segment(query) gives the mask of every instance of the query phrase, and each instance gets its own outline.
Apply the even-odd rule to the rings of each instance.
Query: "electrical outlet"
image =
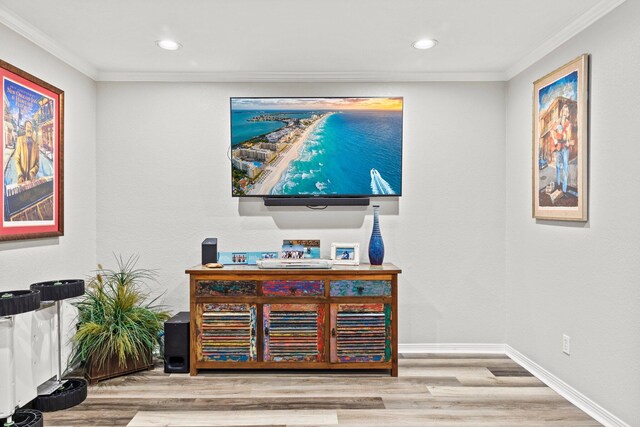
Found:
[[[570,355],[570,337],[567,335],[563,334],[562,349],[563,353]]]

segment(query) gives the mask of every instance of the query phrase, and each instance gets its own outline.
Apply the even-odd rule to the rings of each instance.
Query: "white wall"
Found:
[[[640,152],[638,145],[640,34],[635,17],[640,16],[640,2],[630,0],[605,17],[505,85],[496,83],[328,84],[220,84],[96,83],[0,24],[0,58],[65,90],[65,236],[56,238],[0,243],[0,290],[21,289],[36,281],[85,276],[98,262],[112,264],[112,253],[141,254],[140,266],[160,269],[158,291],[166,290],[165,302],[175,310],[187,310],[187,280],[183,269],[199,262],[201,241],[206,237],[219,237],[221,251],[277,249],[284,238],[321,238],[325,257],[332,241],[360,241],[364,261],[372,221],[370,208],[330,208],[320,212],[297,208],[265,208],[260,201],[233,200],[230,195],[228,97],[233,96],[404,95],[405,99],[404,162],[404,197],[384,202],[381,224],[388,260],[404,269],[400,279],[400,342],[405,343],[507,343],[632,425],[640,424],[636,402],[640,401],[640,340],[638,336],[640,305],[639,199],[638,195]],[[591,53],[591,128],[590,221],[583,224],[531,220],[531,82],[584,52]],[[564,332],[572,337],[572,356],[561,354],[561,337]]]
[[[60,237],[30,240],[0,242],[0,291],[27,289],[31,283],[69,278],[84,278],[95,268],[96,250],[96,175],[95,170],[96,148],[96,85],[94,81],[72,68],[4,26],[0,24],[0,58],[17,67],[65,91],[64,164],[64,235]],[[66,361],[71,351],[69,340],[74,331],[75,310],[66,301],[63,305],[64,336],[63,361]]]
[[[96,176],[95,172],[96,122],[96,85],[94,81],[72,68],[4,26],[0,24],[0,58],[17,67],[65,91],[64,166],[64,237],[31,240],[0,242],[0,290],[27,289],[31,283],[62,278],[84,278],[95,266],[96,235],[95,231],[96,217]]]
[[[323,256],[328,257],[331,242],[360,242],[364,261],[372,224],[372,209],[336,207],[314,212],[305,208],[265,208],[260,200],[240,200],[231,197],[230,162],[227,155],[230,139],[229,96],[404,96],[403,196],[397,201],[384,201],[381,227],[386,249],[386,261],[395,263],[404,270],[400,278],[400,343],[476,342],[501,343],[505,341],[504,271],[505,248],[504,111],[505,83],[347,84],[219,84],[177,83],[98,83],[97,218],[97,261],[112,265],[113,253],[140,254],[140,266],[160,269],[159,289],[166,290],[165,301],[175,310],[188,310],[188,280],[183,270],[200,262],[200,243],[206,237],[219,237],[219,250],[278,250],[284,238],[321,239]]]
[[[640,425],[640,271],[639,171],[640,161],[640,86],[637,81],[640,74],[640,1],[628,1],[509,82],[507,101],[506,200],[508,344],[631,425]],[[583,53],[591,53],[590,204],[589,220],[586,224],[535,220],[531,218],[531,146],[532,82]],[[571,357],[561,353],[562,333],[571,336]]]

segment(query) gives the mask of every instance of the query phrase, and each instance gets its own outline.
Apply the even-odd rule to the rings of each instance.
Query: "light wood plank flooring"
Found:
[[[596,426],[601,425],[564,399],[505,355],[405,354],[400,356],[398,378],[392,378],[386,372],[356,371],[343,372],[329,371],[207,371],[195,377],[184,374],[164,374],[161,365],[153,370],[105,381],[89,388],[88,398],[84,403],[68,410],[45,414],[45,426],[283,426],[536,426]]]

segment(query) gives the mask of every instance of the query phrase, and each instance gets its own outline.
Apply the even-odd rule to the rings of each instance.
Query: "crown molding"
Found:
[[[465,73],[449,72],[280,72],[239,72],[231,71],[195,73],[191,72],[118,72],[100,71],[15,14],[0,5],[0,22],[64,62],[96,81],[111,82],[274,82],[459,82],[508,81],[523,71],[624,2],[626,0],[602,0],[585,13],[503,72],[469,72]]]
[[[506,70],[506,80],[510,80],[576,35],[626,1],[627,0],[602,0],[582,15],[562,29],[562,30],[546,40],[539,46],[530,53],[521,59]]]
[[[222,72],[206,72],[200,73],[178,72],[99,72],[96,80],[104,82],[140,82],[144,81],[153,82],[424,82],[497,81],[506,81],[506,75],[500,72],[494,73],[440,73],[418,72],[258,72],[224,71]]]
[[[64,48],[58,43],[26,21],[0,5],[0,22],[12,30],[35,44],[54,56],[95,81],[99,72],[87,62]]]

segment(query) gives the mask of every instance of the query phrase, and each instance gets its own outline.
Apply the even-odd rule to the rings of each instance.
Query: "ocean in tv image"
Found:
[[[233,195],[268,196],[341,195],[361,196],[396,195],[401,194],[402,126],[402,98],[231,98]]]

